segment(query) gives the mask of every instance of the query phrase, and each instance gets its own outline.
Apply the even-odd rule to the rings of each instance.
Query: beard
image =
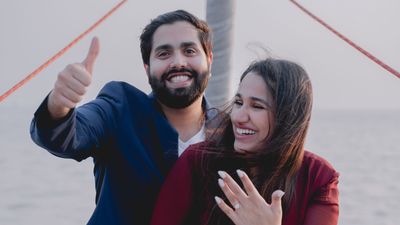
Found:
[[[189,106],[201,96],[205,89],[208,83],[209,75],[209,68],[201,74],[193,70],[185,68],[180,69],[172,69],[166,72],[162,75],[160,80],[150,74],[149,78],[149,82],[151,86],[153,92],[158,101],[164,105],[171,108],[180,109],[185,108]],[[178,73],[181,72],[187,72],[191,74],[190,79],[194,79],[190,86],[186,87],[171,89],[166,86],[166,82],[168,77],[171,73]]]

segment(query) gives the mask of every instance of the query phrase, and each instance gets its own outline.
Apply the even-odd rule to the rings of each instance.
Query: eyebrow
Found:
[[[269,107],[271,107],[271,104],[265,100],[263,99],[252,96],[249,98],[253,101],[257,101],[262,103]],[[242,98],[242,96],[239,92],[238,94],[237,92],[236,97],[238,97]]]
[[[169,44],[166,44],[158,46],[154,49],[154,53],[155,52],[162,50],[168,50],[173,48],[173,46]],[[198,45],[194,42],[185,42],[181,43],[180,47],[183,48],[194,46],[196,46]]]
[[[183,42],[181,45],[181,47],[187,47],[196,46],[198,45],[194,42]]]
[[[160,51],[161,50],[165,50],[172,49],[172,46],[168,44],[164,44],[164,45],[157,46],[154,50],[154,52]]]

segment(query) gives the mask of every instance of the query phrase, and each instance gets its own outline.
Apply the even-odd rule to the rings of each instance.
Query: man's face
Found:
[[[190,105],[202,95],[207,85],[210,72],[210,65],[212,60],[212,56],[207,57],[203,49],[198,36],[198,31],[190,23],[184,22],[177,22],[160,26],[155,32],[153,36],[153,46],[150,55],[149,65],[145,65],[146,71],[148,75],[150,84],[155,95],[159,101],[167,107],[176,108],[184,108]]]

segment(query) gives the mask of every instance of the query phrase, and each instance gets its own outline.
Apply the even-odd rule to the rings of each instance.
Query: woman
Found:
[[[338,218],[338,174],[327,161],[303,149],[311,115],[312,101],[312,89],[308,75],[302,67],[290,61],[269,58],[251,64],[243,74],[233,104],[226,114],[221,114],[218,127],[206,141],[192,146],[182,155],[168,176],[159,195],[152,219],[152,225],[203,224],[211,224],[298,225],[336,225]]]

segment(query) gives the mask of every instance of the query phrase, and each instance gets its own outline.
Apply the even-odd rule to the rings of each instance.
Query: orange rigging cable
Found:
[[[18,89],[22,86],[28,82],[52,63],[64,54],[72,47],[79,42],[79,41],[103,22],[110,16],[125,3],[128,1],[126,0],[122,0],[108,12],[85,31],[82,33],[71,42],[65,47],[58,52],[35,70],[15,85],[10,89],[0,96],[0,102],[1,102]]]
[[[301,5],[294,0],[288,0],[291,2],[308,15],[325,27],[336,35],[343,40],[363,54],[370,59],[391,73],[399,78],[400,78],[400,73],[388,65],[383,62],[373,55],[349,39],[345,36],[340,33],[333,28],[322,20],[313,14]]]

